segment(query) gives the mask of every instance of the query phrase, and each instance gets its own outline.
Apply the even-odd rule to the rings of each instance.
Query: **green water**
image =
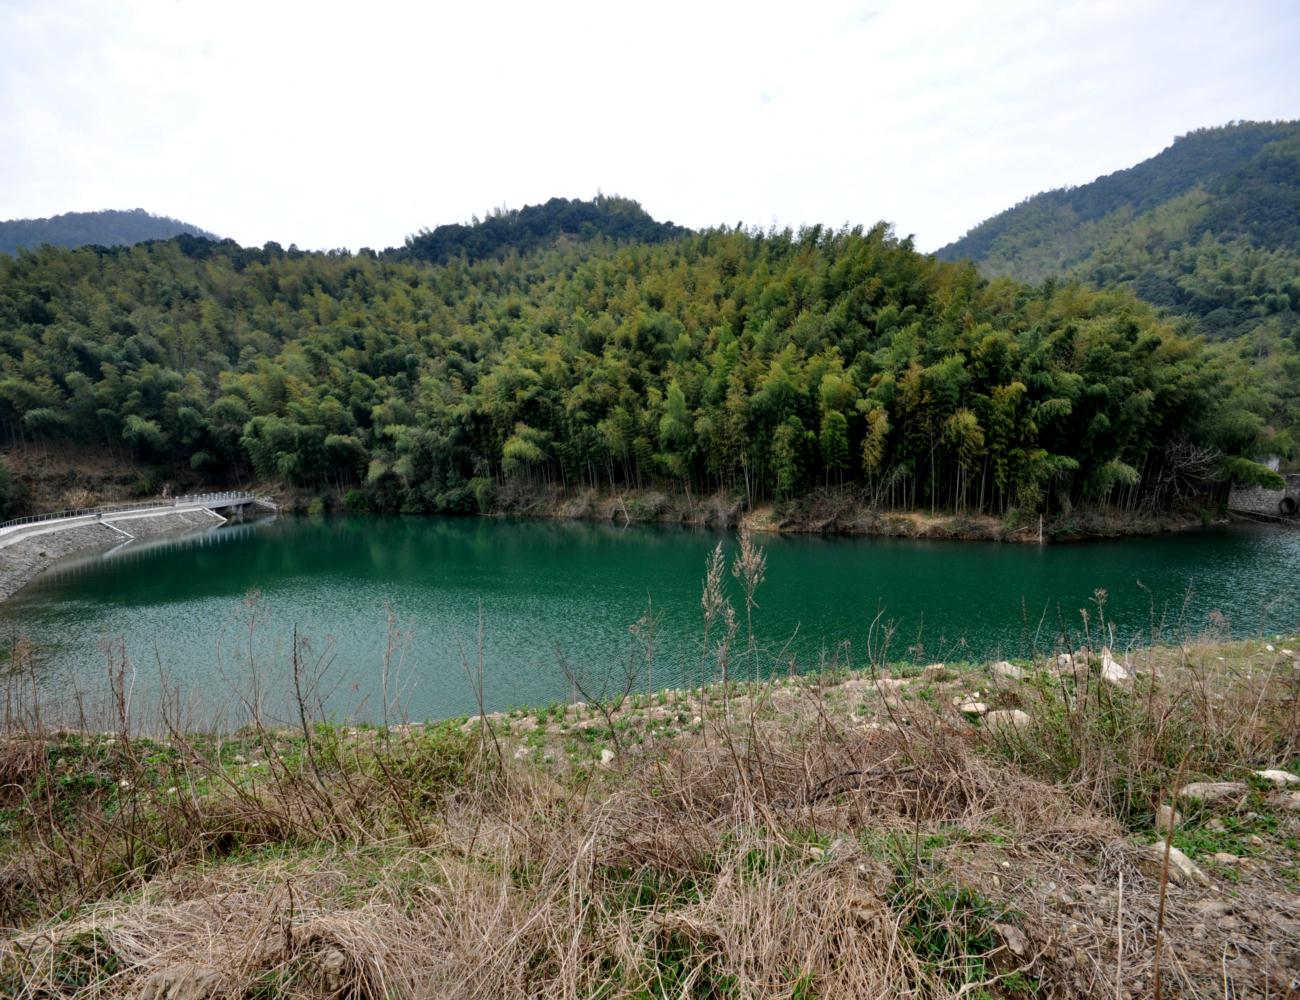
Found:
[[[286,689],[294,626],[307,641],[310,672],[323,671],[322,697],[339,716],[373,721],[383,716],[386,648],[389,710],[420,720],[476,710],[468,675],[478,674],[480,607],[484,697],[489,708],[544,703],[572,695],[557,660],[560,654],[589,679],[615,671],[640,648],[629,628],[651,602],[657,621],[653,683],[656,688],[696,682],[701,674],[701,584],[707,554],[718,541],[734,552],[733,536],[680,529],[559,522],[381,517],[318,519],[283,517],[149,545],[134,544],[59,567],[0,608],[0,640],[27,635],[37,650],[37,677],[50,697],[103,693],[107,642],[124,649],[132,668],[134,704],[146,705],[164,679],[201,716],[218,704],[236,713],[255,673],[273,713]],[[1214,627],[1240,636],[1290,630],[1300,625],[1300,533],[1262,529],[1225,529],[1172,537],[1055,546],[799,537],[762,538],[769,560],[755,621],[765,669],[815,669],[822,661],[865,662],[872,619],[893,624],[889,657],[932,661],[1020,655],[1078,645],[1084,633],[1080,609],[1089,608],[1094,635],[1100,626],[1094,591],[1107,591],[1104,614],[1120,646],[1149,635],[1154,625],[1173,637]],[[731,577],[727,580],[743,626],[743,599]]]

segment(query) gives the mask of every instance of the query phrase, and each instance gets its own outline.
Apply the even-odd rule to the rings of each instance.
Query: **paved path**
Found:
[[[43,519],[25,519],[0,526],[0,601],[6,600],[54,562],[73,553],[103,548],[139,537],[214,527],[227,521],[217,510],[255,506],[274,508],[272,501],[249,494],[211,494],[145,504],[75,512]]]

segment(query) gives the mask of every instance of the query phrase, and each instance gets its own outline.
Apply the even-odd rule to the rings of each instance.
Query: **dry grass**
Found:
[[[224,738],[171,728],[150,740],[133,731],[122,699],[112,735],[48,731],[23,684],[11,692],[8,733],[0,749],[0,994],[25,998],[138,998],[655,997],[1138,997],[1154,993],[1158,959],[1164,996],[1295,996],[1300,968],[1300,815],[1249,773],[1260,766],[1296,766],[1298,666],[1278,650],[1210,642],[1143,649],[1128,685],[1105,684],[1093,655],[1062,671],[1043,661],[1022,682],[997,682],[983,668],[951,677],[887,677],[883,644],[871,669],[630,699],[624,684],[603,705],[420,726],[353,731],[322,724],[320,705],[301,695],[296,733],[256,725]],[[1149,859],[1155,813],[1181,771],[1190,777],[1248,779],[1250,792],[1227,811],[1186,806],[1173,840],[1206,869],[1208,884],[1173,882]],[[743,616],[706,592],[711,676],[752,676],[757,656]],[[1034,718],[1024,729],[990,727],[953,707],[977,689],[993,708],[1021,708]],[[750,598],[762,579],[761,552],[750,546],[735,572]],[[710,587],[722,586],[721,567],[711,563]]]

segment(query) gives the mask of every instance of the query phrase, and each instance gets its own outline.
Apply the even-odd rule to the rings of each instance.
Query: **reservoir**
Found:
[[[573,698],[575,673],[589,691],[621,687],[633,663],[637,690],[689,685],[714,676],[703,646],[701,590],[708,553],[720,542],[729,561],[737,549],[736,535],[658,526],[473,518],[283,516],[152,543],[135,543],[58,566],[0,607],[0,640],[8,657],[19,640],[49,705],[102,702],[109,664],[125,667],[135,712],[144,712],[165,689],[199,721],[216,711],[237,719],[258,690],[269,715],[279,717],[292,682],[294,635],[299,637],[298,667],[309,694],[340,720],[429,719],[476,712],[478,677],[488,710]],[[891,661],[961,661],[1042,655],[1085,642],[1124,647],[1211,632],[1239,637],[1293,630],[1300,624],[1300,532],[1234,526],[1175,536],[1040,546],[989,543],[758,535],[768,561],[753,616],[758,657],[748,658],[744,592],[729,571],[723,578],[738,621],[732,676],[842,665],[865,666],[872,652]],[[653,657],[645,669],[645,627],[631,629],[648,608],[655,623]]]

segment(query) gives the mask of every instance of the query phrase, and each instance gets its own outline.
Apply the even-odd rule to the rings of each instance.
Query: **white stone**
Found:
[[[1254,771],[1256,776],[1280,788],[1295,785],[1300,785],[1300,777],[1293,773],[1276,769]]]
[[[988,705],[982,702],[971,700],[962,700],[957,705],[958,710],[964,714],[969,714],[983,716],[988,712]]]
[[[1269,800],[1276,806],[1291,811],[1300,811],[1300,791],[1283,792],[1275,793]]]
[[[1025,671],[1005,660],[994,663],[990,669],[995,678],[1010,681],[1022,681],[1025,677]]]
[[[600,762],[601,766],[607,767],[611,765],[616,758],[615,752],[609,748],[604,748],[601,753]]]
[[[1127,668],[1114,659],[1109,649],[1103,649],[1101,659],[1101,676],[1103,680],[1113,684],[1128,684],[1132,678]]]
[[[1171,823],[1176,826],[1182,822],[1182,814],[1173,809],[1168,805],[1162,805],[1157,809],[1156,816],[1156,831],[1166,833],[1170,830]]]
[[[1017,957],[1024,958],[1029,952],[1029,941],[1020,929],[1011,924],[995,923],[994,928],[999,935],[1010,952]]]
[[[1215,804],[1233,799],[1240,799],[1248,793],[1248,786],[1241,782],[1194,782],[1182,787],[1179,792],[1179,798],[1198,799],[1207,804]]]
[[[989,711],[985,716],[986,725],[991,729],[1011,729],[1018,730],[1032,726],[1033,720],[1030,715],[1019,709]]]
[[[1178,848],[1170,846],[1168,850],[1169,866],[1169,879],[1176,884],[1195,882],[1205,885],[1211,884],[1208,876]],[[1147,846],[1145,853],[1148,871],[1153,871],[1157,874],[1163,869],[1166,847],[1166,842],[1162,840]]]
[[[945,680],[949,676],[944,663],[935,663],[926,666],[920,674],[920,681],[928,683],[937,682]]]

